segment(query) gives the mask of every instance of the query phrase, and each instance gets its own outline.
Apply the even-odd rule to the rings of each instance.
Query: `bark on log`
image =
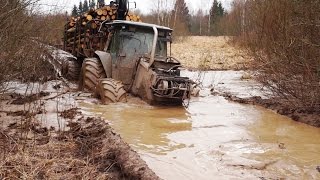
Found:
[[[71,33],[76,31],[76,28],[74,27],[71,28],[66,31],[69,33]]]

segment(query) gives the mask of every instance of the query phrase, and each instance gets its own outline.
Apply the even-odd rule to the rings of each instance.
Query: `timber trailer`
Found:
[[[183,101],[190,98],[192,89],[194,84],[189,78],[180,76],[181,63],[176,59],[167,54],[171,55],[172,29],[166,27],[145,23],[132,21],[132,19],[139,20],[139,17],[133,18],[129,18],[132,16],[128,11],[129,4],[127,0],[118,0],[108,6],[100,7],[101,11],[94,15],[85,14],[74,22],[74,26],[70,27],[70,21],[66,26],[64,34],[64,50],[72,54],[75,58],[70,58],[63,66],[63,74],[69,78],[80,81],[80,85],[83,90],[95,93],[101,99],[103,103],[118,102],[126,102],[127,98],[127,92],[139,97],[150,104],[181,105]],[[113,13],[113,17],[102,20],[100,14],[110,14],[103,12],[111,9]]]

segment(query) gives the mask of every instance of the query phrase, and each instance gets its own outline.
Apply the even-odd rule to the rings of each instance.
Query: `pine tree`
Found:
[[[82,1],[80,1],[78,9],[79,10],[79,14],[82,14],[83,12],[83,6]]]
[[[185,0],[177,0],[175,4],[174,9],[172,15],[173,13],[173,22],[172,24],[173,28],[180,28],[182,31],[182,27],[183,28],[187,29],[187,32],[190,32],[191,26],[191,17],[189,13],[189,10],[186,4]]]
[[[105,0],[98,0],[98,4],[99,8],[104,6],[105,4]]]
[[[91,0],[91,3],[90,0],[89,1],[89,7],[92,9],[94,9],[96,5],[95,0]]]
[[[225,9],[223,7],[221,2],[219,2],[218,7],[219,16],[221,17],[225,15]]]
[[[71,12],[72,16],[78,16],[78,9],[76,5],[75,4],[72,10],[72,14]]]
[[[83,7],[83,12],[87,12],[89,9],[89,5],[87,0],[84,0]]]
[[[216,20],[219,15],[219,4],[217,0],[214,0],[212,5],[210,9],[209,15],[210,17],[209,16],[210,20],[210,23],[213,24]]]
[[[214,0],[212,5],[210,9],[209,15],[208,26],[208,34],[216,34],[215,30],[214,30],[216,25],[223,16],[224,16],[225,12],[225,11],[220,1],[219,3],[218,0]]]

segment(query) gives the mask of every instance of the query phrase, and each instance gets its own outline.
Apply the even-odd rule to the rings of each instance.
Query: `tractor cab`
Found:
[[[172,59],[168,57],[168,43],[171,43],[171,39],[172,29],[165,27],[152,24],[116,20],[110,23],[105,24],[110,27],[112,36],[110,40],[110,44],[108,45],[107,52],[111,54],[113,68],[112,69],[112,77],[121,81],[122,81],[125,86],[130,86],[133,80],[132,78],[134,74],[137,67],[138,61],[142,60],[147,63],[148,68],[152,68],[159,67],[163,68],[167,70],[171,67],[170,63],[174,65],[181,65],[178,61],[173,62]]]

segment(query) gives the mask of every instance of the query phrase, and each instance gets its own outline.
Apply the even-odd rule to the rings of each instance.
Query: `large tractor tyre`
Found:
[[[74,81],[78,80],[80,76],[81,66],[77,61],[72,59],[73,60],[66,60],[64,65],[62,73],[64,77],[65,77],[69,80],[76,80]]]
[[[127,102],[127,94],[124,88],[124,85],[119,81],[113,80],[115,79],[106,78],[104,79],[100,79],[97,88],[97,95],[100,97],[103,104],[113,103],[120,102]]]
[[[98,80],[101,78],[105,78],[106,76],[102,63],[96,58],[86,58],[83,63],[82,76],[81,88],[85,91],[94,92],[96,92],[96,88],[98,83]]]

